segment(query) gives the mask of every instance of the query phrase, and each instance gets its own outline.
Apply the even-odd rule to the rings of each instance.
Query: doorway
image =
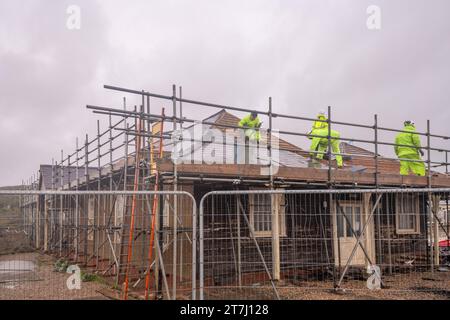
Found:
[[[364,197],[364,200],[339,201],[340,210],[338,210],[337,202],[334,202],[333,209],[333,234],[335,258],[335,264],[345,266],[352,252],[363,229],[363,226],[366,221],[371,208],[370,198]],[[366,229],[365,234],[362,240],[362,244],[366,250],[373,263],[374,261],[374,254],[373,223],[372,221]],[[367,258],[359,245],[350,265],[355,266],[363,266],[368,264]],[[344,218],[344,213],[347,218]]]

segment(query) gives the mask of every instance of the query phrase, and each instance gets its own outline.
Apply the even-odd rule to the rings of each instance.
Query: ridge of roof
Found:
[[[375,161],[373,157],[375,153],[362,147],[353,145],[353,144],[347,142],[341,141],[341,145],[342,149],[341,152],[351,154],[351,158],[346,161],[346,165],[353,166],[361,165],[371,172],[375,169]],[[210,122],[202,125],[213,127],[217,126],[219,129],[224,130],[224,127],[229,126],[237,126],[240,118],[224,109],[221,110],[203,119],[203,122]],[[285,140],[278,138],[280,150],[291,152],[299,155],[305,158],[309,158],[309,151]],[[379,154],[379,167],[382,172],[398,172],[399,168],[399,162],[393,159],[385,158]]]
[[[61,165],[59,164],[53,164],[55,165],[49,164],[40,164],[40,168],[51,168],[52,166],[55,167],[61,167]],[[84,165],[76,166],[67,166],[63,165],[62,167],[64,168],[71,169],[76,169],[76,168],[80,169],[84,169],[85,167]],[[98,167],[88,167],[89,171],[91,168],[92,170],[96,169],[97,171]]]
[[[229,113],[224,109],[221,109],[221,110],[211,115],[206,118],[203,119],[203,121],[207,121],[213,119],[215,117],[220,115],[220,117],[219,118],[223,116],[225,113]]]

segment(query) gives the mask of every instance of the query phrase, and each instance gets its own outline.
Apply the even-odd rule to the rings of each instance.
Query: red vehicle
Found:
[[[439,248],[441,263],[448,266],[450,265],[450,240],[448,239],[443,240],[439,241]]]
[[[450,240],[442,240],[440,241],[439,242],[439,247],[442,248],[449,248],[450,246]]]

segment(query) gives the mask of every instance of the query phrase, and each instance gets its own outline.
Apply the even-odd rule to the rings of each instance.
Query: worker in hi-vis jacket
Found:
[[[314,159],[323,160],[324,154],[328,148],[328,137],[329,131],[327,122],[315,121],[312,130],[308,133],[312,135],[307,137],[312,140],[311,142],[310,151],[313,151],[309,154],[314,161]],[[331,150],[335,155],[337,164],[339,168],[343,167],[343,159],[340,150],[340,133],[335,130],[330,130],[331,142]],[[324,112],[319,112],[317,118],[320,120],[327,120]]]
[[[257,112],[253,111],[253,112],[242,119],[239,123],[239,127],[244,128],[245,130],[245,136],[250,140],[255,141],[259,141],[260,139],[260,134],[259,129],[262,123],[259,118]]]
[[[260,128],[262,124],[260,120],[256,111],[254,111],[248,115],[243,118],[239,123],[239,127],[244,128],[245,138],[245,163],[248,164],[254,161],[250,161],[250,154],[253,160],[258,158],[258,149],[260,138]],[[250,146],[248,145],[253,145],[252,149],[256,148],[257,149],[250,152]]]
[[[400,175],[408,175],[411,171],[415,174],[419,176],[425,176],[425,164],[421,161],[421,156],[425,155],[421,148],[421,144],[419,136],[416,132],[415,125],[413,121],[407,120],[404,124],[403,132],[398,133],[395,139],[395,152],[400,161]]]

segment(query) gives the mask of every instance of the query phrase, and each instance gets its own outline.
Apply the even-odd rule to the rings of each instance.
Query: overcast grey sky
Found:
[[[161,93],[170,94],[172,84],[183,85],[184,97],[238,106],[266,109],[268,96],[273,96],[274,112],[311,116],[331,104],[335,119],[370,124],[377,112],[382,126],[401,127],[404,119],[414,119],[419,130],[425,130],[426,119],[431,119],[433,132],[449,135],[450,106],[450,2],[446,0],[421,1],[403,0],[350,0],[216,1],[212,0],[178,1],[105,1],[2,0],[0,7],[0,186],[17,184],[37,171],[39,164],[51,162],[52,157],[59,159],[61,149],[73,152],[76,137],[83,137],[86,132],[94,134],[97,116],[86,110],[85,104],[120,107],[122,95],[103,89],[103,83]],[[366,25],[368,5],[377,5],[381,10],[381,30],[369,30]],[[81,8],[81,29],[69,30],[66,26],[68,6],[74,4]],[[285,130],[307,131],[310,124],[277,120],[276,126]],[[371,133],[341,127],[344,136],[369,137]],[[206,110],[190,108],[185,111],[189,116],[203,118],[207,116]],[[383,138],[392,140],[392,135],[387,134]],[[390,148],[384,151],[390,156]]]

